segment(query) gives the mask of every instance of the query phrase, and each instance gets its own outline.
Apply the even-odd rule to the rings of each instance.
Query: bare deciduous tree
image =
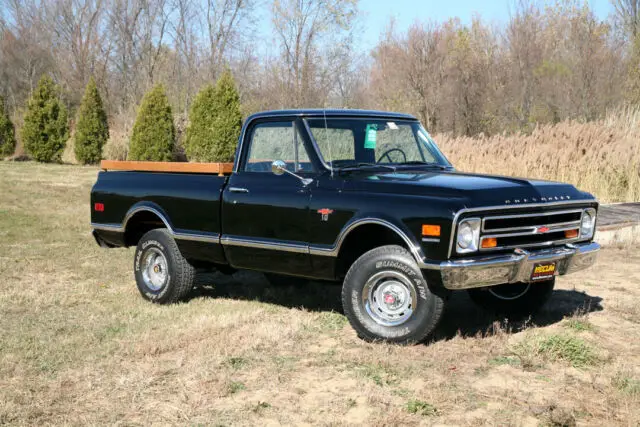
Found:
[[[282,60],[284,68],[284,85],[291,94],[290,100],[292,107],[327,101],[326,91],[330,88],[331,72],[328,72],[328,67],[335,63],[336,55],[344,54],[345,50],[351,39],[350,29],[357,10],[357,0],[275,0],[272,9],[272,22],[282,49]]]
[[[615,11],[615,15],[618,21],[631,40],[635,40],[640,32],[640,0],[611,0],[611,4],[613,5]]]

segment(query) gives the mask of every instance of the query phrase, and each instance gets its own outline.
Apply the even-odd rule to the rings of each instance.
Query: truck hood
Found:
[[[366,191],[460,199],[466,207],[497,206],[508,204],[550,202],[572,200],[593,200],[593,195],[577,190],[573,185],[557,182],[458,172],[453,170],[445,171],[411,171],[381,172],[377,171],[372,173],[358,172],[351,175],[345,182],[345,191]]]

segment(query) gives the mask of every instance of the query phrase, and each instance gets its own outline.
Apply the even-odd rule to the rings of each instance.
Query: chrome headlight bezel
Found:
[[[596,210],[593,208],[589,208],[584,210],[581,218],[580,227],[580,239],[592,238],[595,232],[596,216]]]
[[[458,222],[455,245],[456,243],[456,253],[461,254],[476,252],[479,247],[479,243],[481,220],[480,218],[469,218]]]

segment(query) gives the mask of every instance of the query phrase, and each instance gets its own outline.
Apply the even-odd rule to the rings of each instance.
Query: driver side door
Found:
[[[288,170],[307,177],[314,174],[313,166],[295,120],[280,119],[276,121],[265,121],[254,124],[244,145],[244,159],[237,172],[233,173],[223,194],[222,239],[226,256],[232,266],[238,268],[303,275],[310,275],[311,265],[309,253],[308,232],[310,189],[297,178],[288,174],[276,175],[271,172],[271,163],[275,160],[284,160]]]

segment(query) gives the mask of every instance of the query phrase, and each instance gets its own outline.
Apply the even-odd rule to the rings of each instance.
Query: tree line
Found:
[[[214,161],[227,162],[232,161],[242,122],[239,97],[231,72],[225,71],[215,85],[205,86],[196,97],[189,114],[189,124],[184,142],[184,149],[190,161]],[[20,134],[26,153],[37,162],[60,162],[69,135],[67,109],[60,97],[60,89],[48,75],[44,75],[39,81],[27,105]],[[163,84],[158,84],[145,94],[140,105],[129,143],[127,159],[142,161],[174,161],[179,154],[176,149],[176,133],[172,111]],[[82,164],[96,164],[103,158],[103,148],[110,136],[107,115],[93,76],[87,85],[78,110],[73,142],[75,159]],[[0,155],[5,156],[12,154],[16,143],[14,126],[5,111],[3,101],[0,96]]]
[[[13,142],[6,115],[21,129],[27,123],[30,99],[40,90],[39,79],[46,74],[59,102],[60,121],[66,113],[68,128],[82,137],[80,117],[86,85],[95,85],[111,129],[125,129],[130,138],[129,151],[135,153],[136,128],[133,119],[159,84],[176,120],[164,131],[183,148],[188,158],[204,159],[199,143],[187,148],[189,113],[208,120],[209,131],[217,131],[210,113],[194,106],[198,98],[216,103],[209,86],[228,70],[235,80],[241,115],[272,108],[321,107],[389,109],[413,113],[433,132],[452,132],[455,136],[529,131],[539,123],[553,123],[568,119],[589,121],[602,117],[609,109],[640,102],[640,0],[612,0],[613,14],[601,20],[586,1],[560,0],[550,6],[531,0],[511,0],[509,19],[501,24],[490,23],[477,16],[468,25],[455,18],[442,22],[417,22],[405,31],[398,31],[391,19],[371,52],[358,52],[358,36],[364,24],[357,0],[272,0],[267,5],[272,34],[260,34],[258,0],[0,0],[0,95],[4,100],[5,117],[0,119],[0,150],[7,153]],[[228,149],[215,149],[216,156],[228,159]],[[212,139],[205,131],[193,141]],[[63,139],[69,134],[61,133],[56,138]],[[103,140],[106,133],[96,128]]]

